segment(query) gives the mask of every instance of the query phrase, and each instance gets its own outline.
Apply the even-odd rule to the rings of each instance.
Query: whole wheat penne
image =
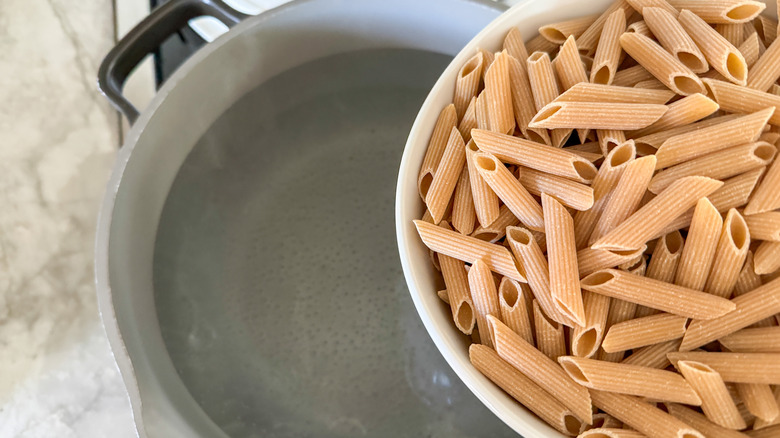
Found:
[[[774,438],[780,434],[780,423],[775,425],[769,426],[764,428],[752,430],[747,432],[747,436],[751,438]]]
[[[559,45],[548,41],[545,37],[541,35],[537,35],[526,43],[526,48],[529,53],[538,52],[544,52],[552,54],[558,49]]]
[[[745,144],[710,153],[695,159],[665,169],[654,176],[648,187],[651,192],[658,193],[666,188],[675,181],[685,177],[696,175],[719,179],[725,179],[758,168],[763,167],[770,163],[776,154],[777,148],[771,144],[759,141]]]
[[[691,95],[667,105],[669,110],[654,124],[646,128],[631,133],[630,137],[641,137],[671,128],[686,125],[695,122],[711,115],[720,108],[718,103],[699,93]]]
[[[516,59],[520,59],[524,60],[528,57],[528,53],[522,35],[517,27],[511,27],[503,41],[503,49],[511,56]]]
[[[657,280],[669,283],[673,282],[677,268],[684,246],[684,241],[679,231],[675,231],[666,234],[660,238],[654,250],[647,269],[646,276]]]
[[[759,136],[759,140],[761,141],[765,141],[771,144],[777,145],[778,141],[780,141],[780,133],[776,132],[765,132]]]
[[[552,43],[559,45],[563,44],[569,36],[578,37],[597,20],[598,15],[593,15],[583,16],[568,20],[545,25],[539,28],[539,34]]]
[[[496,194],[479,174],[478,170],[474,164],[474,155],[479,151],[473,139],[466,145],[466,160],[469,173],[469,179],[471,184],[472,196],[478,221],[482,227],[486,227],[493,223],[499,215],[499,201]]]
[[[554,303],[550,286],[549,265],[534,237],[529,230],[519,227],[507,227],[507,240],[514,256],[522,263],[528,283],[544,312],[555,321],[570,326],[574,324],[560,312]]]
[[[555,76],[549,55],[544,52],[534,52],[529,57],[527,61],[528,76],[537,111],[555,99],[560,93]],[[561,147],[566,141],[571,134],[571,130],[565,129],[563,130],[552,130],[550,133],[551,144],[557,147]],[[533,126],[533,118],[529,124],[529,128],[546,128],[541,126]]]
[[[480,152],[474,155],[474,164],[482,178],[487,182],[490,187],[512,212],[517,217],[530,228],[539,231],[544,230],[544,222],[541,208],[536,200],[498,159],[489,153]]]
[[[494,222],[486,227],[478,226],[470,236],[489,242],[494,243],[504,237],[506,233],[506,228],[510,226],[517,226],[520,222],[511,210],[506,205],[502,205],[499,211],[499,215]]]
[[[630,24],[626,27],[626,32],[634,32],[640,34],[652,39],[656,38],[644,20],[640,20]]]
[[[593,428],[595,429],[590,429],[578,435],[578,438],[644,438],[647,436],[639,432],[627,429],[615,428]]]
[[[744,0],[668,0],[671,5],[680,10],[686,9],[691,11],[708,23],[716,24],[719,23],[742,23],[750,21],[757,17],[765,8],[766,4],[758,1]]]
[[[665,403],[666,409],[670,414],[699,431],[707,437],[730,438],[748,438],[748,436],[740,432],[725,428],[714,423],[702,414],[690,408],[677,404],[669,403]]]
[[[722,110],[730,112],[743,113],[752,113],[770,107],[780,108],[780,96],[740,86],[723,81],[711,79],[703,79],[704,82],[708,89],[709,93],[718,104]],[[776,110],[768,122],[774,125],[780,125],[780,112]]]
[[[473,264],[477,259],[482,259],[492,271],[524,283],[525,279],[520,273],[518,265],[508,250],[502,246],[486,242],[469,236],[465,236],[453,231],[422,221],[416,220],[414,223],[423,242],[426,246],[436,252]]]
[[[588,79],[575,40],[573,36],[569,36],[565,41],[561,47],[553,65],[562,86],[563,90],[567,90],[578,83],[587,83]]]
[[[635,130],[646,127],[654,123],[668,110],[665,105],[649,104],[577,102],[552,102],[544,107],[537,113],[529,124],[530,127],[554,129],[568,129],[579,128],[600,129]]]
[[[723,220],[719,212],[707,198],[701,198],[696,205],[685,244],[678,265],[674,283],[680,286],[696,290],[703,290],[705,286],[714,258],[723,226]]]
[[[585,325],[585,315],[579,281],[573,222],[572,218],[563,206],[553,198],[543,192],[542,197],[542,206],[544,213],[544,231],[547,238],[547,244],[550,275],[550,287],[556,307],[576,324],[581,326]]]
[[[752,328],[743,329],[723,337],[718,340],[723,346],[734,352],[755,352],[780,353],[780,326],[770,326],[772,327]]]
[[[715,372],[719,373],[722,379],[727,382],[743,383],[780,384],[780,353],[743,353],[721,352],[690,352],[674,352],[666,354],[674,366],[680,361],[692,361],[699,362],[712,368]]]
[[[582,211],[593,207],[593,188],[568,179],[529,168],[519,167],[519,181],[531,194],[539,196],[544,192],[554,197],[567,207]]]
[[[636,397],[590,389],[590,394],[594,405],[636,430],[651,438],[705,438],[703,435],[688,425],[665,412],[646,402],[642,401]]]
[[[726,216],[715,253],[710,273],[705,286],[704,290],[715,295],[727,298],[731,295],[744,262],[750,245],[751,235],[745,220],[735,209],[731,209]]]
[[[715,30],[725,39],[730,43],[736,47],[737,47],[743,42],[744,38],[744,33],[745,23],[720,23],[715,25]]]
[[[745,39],[738,47],[738,49],[743,56],[749,69],[748,74],[748,78],[750,78],[750,70],[755,64],[759,58],[759,37],[757,33],[753,33],[745,38]]]
[[[450,305],[449,292],[445,289],[437,291],[437,295],[442,301],[448,305]]]
[[[418,179],[418,188],[421,198],[425,200],[446,147],[453,127],[457,125],[457,116],[455,106],[450,104],[441,111],[433,130],[420,171]]]
[[[604,334],[613,326],[617,324],[634,318],[638,306],[634,303],[617,299],[610,299],[610,307],[606,323],[606,327],[603,331]],[[608,353],[602,349],[600,349],[597,355],[596,359],[612,362],[618,362],[622,361],[625,355],[625,351],[621,351]]]
[[[763,241],[756,250],[754,256],[754,269],[757,274],[764,275],[773,273],[780,269],[780,242],[770,241]]]
[[[471,100],[476,97],[482,75],[482,71],[484,64],[483,53],[479,52],[462,66],[456,79],[455,90],[453,99],[458,119],[462,119]]]
[[[472,131],[472,135],[479,149],[491,153],[503,162],[520,165],[586,183],[592,182],[597,173],[595,166],[585,159],[567,151],[531,141],[510,136],[477,129]]]
[[[680,360],[675,364],[690,385],[694,388],[701,398],[701,406],[704,413],[709,420],[723,427],[734,430],[744,429],[746,425],[729,393],[723,380],[717,372],[703,363],[692,361]]]
[[[698,77],[686,66],[648,37],[635,33],[624,33],[620,38],[620,45],[626,52],[656,78],[677,94],[688,95],[704,92],[704,88]]]
[[[457,128],[453,126],[443,155],[440,163],[436,170],[425,200],[427,206],[432,215],[434,222],[437,223],[441,221],[447,208],[450,203],[454,190],[465,163],[465,144]]]
[[[780,76],[780,68],[777,66],[780,65],[780,44],[775,40],[758,59],[749,71],[748,76],[747,87],[762,91],[767,91],[771,86]]]
[[[601,158],[605,158],[601,154],[600,148],[597,141],[590,141],[578,145],[568,146],[563,150],[570,151],[576,153],[586,153],[590,154],[597,155]]]
[[[627,19],[632,12],[631,6],[624,0],[616,0],[598,17],[590,27],[577,38],[577,44],[581,52],[589,54],[595,52],[599,38],[602,32],[605,23],[608,17],[616,10],[622,10],[625,14]]]
[[[543,388],[565,406],[569,408],[579,419],[588,424],[592,423],[591,401],[587,390],[576,383],[552,360],[524,340],[496,318],[489,316],[488,320],[491,326],[497,353],[503,359]]]
[[[599,142],[599,145],[603,156],[605,156],[616,147],[626,142],[625,133],[621,130],[606,130],[600,129],[596,131]]]
[[[472,333],[476,321],[474,316],[473,307],[473,303],[469,289],[468,281],[466,271],[462,261],[440,254],[439,259],[444,280],[447,287],[447,296],[453,316],[453,320],[457,328],[462,332],[467,335]]]
[[[620,10],[616,10],[609,15],[605,21],[598,43],[595,53],[593,65],[590,76],[591,83],[606,84],[611,83],[617,70],[620,60],[621,48],[619,40],[621,34],[625,32],[626,26],[626,15],[624,11]]]
[[[578,326],[574,327],[571,333],[571,354],[575,356],[584,357],[590,357],[594,355],[600,346],[603,335],[606,330],[606,326],[607,318],[610,306],[610,298],[602,295],[588,292],[582,293],[585,316],[584,326]]]
[[[478,127],[476,115],[476,97],[473,97],[469,103],[462,117],[460,122],[457,127],[459,131],[463,137],[464,141],[468,143],[471,139],[471,130]]]
[[[614,429],[618,429],[624,425],[620,421],[606,413],[601,412],[593,415],[593,425],[583,425],[583,428],[580,429],[580,433],[594,429],[605,428]],[[620,429],[621,430],[628,430],[626,429]]]
[[[486,264],[479,258],[472,265],[468,272],[468,281],[472,299],[477,326],[482,334],[488,333],[489,329],[486,318],[489,314],[500,318],[500,310],[496,286],[490,270]],[[489,347],[493,347],[491,336],[481,336],[481,342]]]
[[[635,249],[657,235],[670,223],[677,217],[683,213],[701,198],[707,196],[722,186],[722,182],[708,178],[696,176],[683,178],[675,182],[629,217],[617,227],[598,240],[592,247],[599,249],[624,250]]]
[[[541,309],[538,304],[538,300],[533,300],[534,325],[535,329],[536,348],[551,359],[556,361],[558,357],[566,354],[566,345],[563,325],[548,318]]]
[[[509,67],[508,56],[505,51],[497,54],[494,61],[485,73],[485,89],[488,100],[488,111],[491,130],[503,133],[513,133],[515,125],[514,112],[510,88]]]
[[[578,149],[576,146],[581,146],[580,144],[575,146],[565,148],[566,150],[579,156],[593,163],[594,163],[604,158],[601,153],[592,153],[582,149]],[[595,141],[591,143],[597,144]]]
[[[549,132],[545,129],[529,129],[528,124],[536,113],[536,111],[525,65],[510,55],[508,58],[513,108],[517,125],[525,137],[538,143],[550,144]]]
[[[680,135],[699,130],[705,129],[720,123],[735,119],[740,116],[737,114],[731,114],[729,115],[714,117],[697,122],[675,127],[670,129],[665,129],[651,134],[643,135],[634,139],[637,146],[642,145],[646,145],[653,149],[657,149],[667,140],[675,136]],[[631,134],[636,136],[636,133]]]
[[[584,82],[574,85],[556,98],[554,102],[594,102],[617,103],[640,103],[663,104],[669,101],[675,94],[669,90],[655,90],[639,89],[623,86],[596,84]]]
[[[734,310],[735,304],[722,298],[713,295],[639,276],[615,269],[605,269],[594,273],[581,280],[582,289],[621,299],[681,316],[697,319],[711,319],[719,317]]]
[[[475,107],[475,113],[478,129],[491,130],[490,121],[489,106],[489,99],[486,92],[484,90],[476,96]]]
[[[579,274],[581,278],[599,270],[609,268],[613,268],[630,261],[634,260],[638,257],[647,249],[644,245],[638,249],[625,251],[613,251],[597,249],[593,249],[588,247],[582,249],[577,252]]]
[[[750,412],[762,421],[767,423],[776,421],[780,415],[780,409],[773,393],[770,385],[762,384],[752,384],[740,383],[735,385],[740,398]]]
[[[758,15],[752,24],[753,27],[762,40],[766,45],[770,45],[776,38],[778,33],[778,25],[777,21],[763,15]]]
[[[770,107],[752,114],[746,115],[698,130],[674,136],[663,142],[656,152],[658,162],[657,168],[663,168],[671,166],[714,152],[747,143],[756,142],[761,134],[764,127],[774,112],[774,108]]]
[[[533,345],[534,341],[533,332],[522,289],[518,283],[506,277],[501,280],[498,291],[500,314],[501,320],[511,329],[520,335],[529,343]]]
[[[762,282],[760,276],[754,272],[753,253],[748,251],[744,265],[742,267],[734,288],[734,295],[736,296],[743,295],[761,286]]]
[[[667,357],[667,353],[677,351],[681,342],[681,338],[669,341],[663,342],[634,350],[633,354],[626,358],[621,363],[655,368],[660,369],[666,368],[670,363]]]
[[[753,215],[766,212],[780,208],[780,190],[776,190],[780,183],[780,160],[775,160],[769,167],[765,177],[756,189],[749,201],[744,211],[746,215]]]
[[[647,7],[642,12],[645,21],[650,30],[658,39],[661,45],[675,57],[681,63],[695,73],[703,73],[707,71],[709,67],[704,56],[696,44],[677,20],[677,14],[658,7]]]
[[[590,236],[589,243],[594,243],[601,237],[609,232],[625,220],[636,211],[643,196],[647,190],[647,186],[653,174],[656,164],[655,156],[651,155],[637,159],[629,163],[622,174],[618,183],[604,206],[600,219]]]
[[[645,397],[657,400],[678,402],[693,405],[700,405],[702,401],[692,387],[677,373],[639,366],[615,363],[571,356],[561,356],[558,361],[573,380],[586,387],[602,391]]]
[[[687,351],[693,349],[734,332],[780,312],[780,279],[776,279],[747,293],[735,297],[730,301],[737,307],[734,311],[711,320],[705,321],[693,321],[688,327],[681,346],[681,351]]]
[[[468,169],[464,167],[455,188],[453,198],[452,227],[462,234],[470,234],[474,229],[476,218],[473,199],[469,177]]]
[[[609,353],[633,349],[681,338],[685,332],[687,318],[667,313],[661,313],[629,320],[613,325],[607,332],[602,345],[603,350]]]
[[[652,78],[644,81],[639,82],[633,87],[639,89],[658,90],[665,90],[669,88],[656,78]]]
[[[616,72],[615,76],[611,85],[615,86],[632,87],[637,83],[654,77],[643,65],[636,65]]]
[[[578,427],[580,422],[571,411],[542,388],[501,358],[495,351],[483,345],[472,344],[469,349],[469,357],[471,362],[477,370],[502,389],[561,433],[574,436],[578,431],[573,428]]]

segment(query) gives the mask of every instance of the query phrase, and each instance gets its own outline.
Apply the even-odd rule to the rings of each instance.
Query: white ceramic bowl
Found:
[[[441,109],[452,102],[455,80],[460,67],[480,48],[495,51],[500,49],[503,39],[511,27],[516,26],[526,39],[536,35],[540,26],[551,23],[604,11],[614,0],[528,0],[517,4],[486,27],[455,57],[439,79],[426,99],[410,132],[400,167],[396,195],[396,230],[401,261],[408,286],[416,308],[436,346],[459,377],[481,401],[508,425],[526,438],[563,436],[516,402],[471,366],[468,356],[468,344],[452,323],[450,310],[439,301],[435,284],[436,273],[430,262],[427,249],[420,240],[412,221],[421,217],[425,208],[418,194],[417,177],[433,127]],[[776,13],[775,2],[770,0],[764,14],[774,17]]]

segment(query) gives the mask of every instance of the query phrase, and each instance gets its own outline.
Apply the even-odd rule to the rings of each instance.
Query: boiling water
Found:
[[[340,55],[312,62],[278,76],[242,98],[214,123],[183,164],[162,213],[155,253],[155,299],[163,337],[179,375],[202,408],[228,435],[236,437],[485,437],[516,436],[479,403],[447,366],[422,326],[404,283],[394,237],[394,188],[400,158],[408,131],[426,94],[450,59],[444,55],[410,50],[376,50]]]

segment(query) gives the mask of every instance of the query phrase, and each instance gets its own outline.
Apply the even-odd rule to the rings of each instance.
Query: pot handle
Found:
[[[98,70],[98,87],[100,91],[116,109],[125,115],[131,125],[135,122],[139,115],[138,111],[122,94],[122,89],[129,74],[147,55],[156,49],[170,36],[188,24],[189,20],[202,16],[212,16],[231,28],[249,15],[236,11],[221,0],[170,0],[154,10],[123,37],[105,57]]]

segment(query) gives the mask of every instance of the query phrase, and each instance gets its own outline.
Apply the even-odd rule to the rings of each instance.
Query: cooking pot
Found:
[[[464,387],[434,349],[408,298],[393,239],[392,198],[401,149],[416,111],[450,58],[505,7],[480,0],[299,0],[249,18],[217,0],[172,0],[156,10],[117,44],[100,67],[99,84],[104,94],[132,123],[116,161],[100,213],[96,244],[96,278],[99,306],[108,337],[130,397],[135,422],[140,437],[312,436],[325,437],[378,436],[512,436]],[[150,105],[140,114],[121,94],[123,82],[140,60],[193,17],[214,16],[232,29],[188,59],[160,89]]]

